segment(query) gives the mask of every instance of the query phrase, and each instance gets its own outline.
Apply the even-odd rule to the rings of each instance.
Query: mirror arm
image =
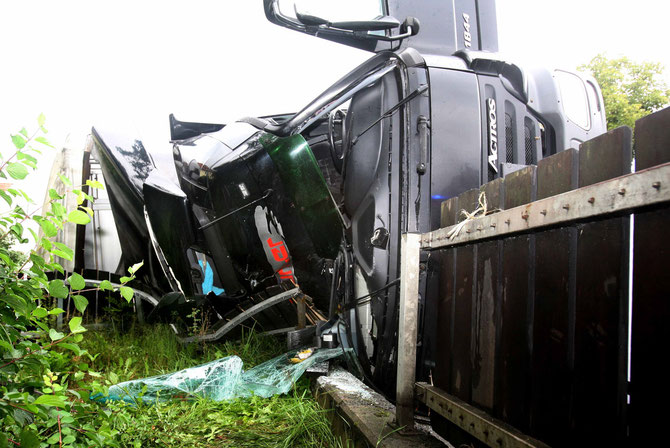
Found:
[[[407,26],[407,32],[398,35],[392,36],[374,36],[375,39],[385,41],[396,41],[404,39],[412,36],[413,34],[413,30],[411,26]]]
[[[356,31],[346,30],[334,27],[330,27],[326,26],[325,28],[319,27],[308,27],[304,25],[305,31],[309,33],[310,29],[315,30],[311,34],[317,35],[319,31],[327,30],[331,30],[349,34],[353,37],[361,39],[369,39],[389,42],[402,40],[406,38],[410,37],[414,34],[412,27],[410,26],[407,27],[407,32],[398,35],[392,36],[371,35],[366,32],[360,31]]]

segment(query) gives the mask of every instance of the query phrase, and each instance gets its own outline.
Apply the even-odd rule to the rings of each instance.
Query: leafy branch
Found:
[[[126,284],[133,280],[142,263],[132,266],[117,288],[108,281],[87,289],[86,281],[79,273],[72,273],[65,279],[54,278],[55,271],[65,276],[64,268],[56,261],[58,257],[71,261],[75,255],[73,250],[55,239],[59,231],[68,223],[84,225],[91,221],[94,212],[85,202],[92,203],[94,199],[83,187],[104,188],[100,182],[88,180],[83,186],[74,187],[69,179],[61,175],[62,191],[50,189],[45,203],[28,213],[15,200],[34,202],[21,189],[0,190],[0,196],[12,208],[0,216],[0,327],[0,448],[11,444],[28,448],[50,445],[62,447],[119,446],[108,422],[110,413],[98,412],[98,405],[83,398],[91,392],[105,389],[94,379],[100,375],[79,360],[85,353],[92,361],[95,357],[79,347],[85,331],[82,317],[88,306],[87,291],[116,291],[129,302],[133,297],[133,289]],[[31,135],[24,128],[11,137],[14,148],[13,154],[5,159],[0,154],[0,178],[22,180],[37,167],[37,159],[33,154],[42,154],[31,145],[35,143],[53,147],[45,138],[44,115],[39,116],[37,130]],[[68,320],[69,331],[67,335],[53,326],[56,316],[66,312],[52,303],[56,299],[71,300],[81,316],[75,316]],[[11,241],[27,242],[26,231],[30,233],[37,247],[24,259],[12,258]],[[29,226],[23,227],[29,219],[35,221],[43,233],[39,235]],[[67,201],[74,197],[75,210],[67,210]]]

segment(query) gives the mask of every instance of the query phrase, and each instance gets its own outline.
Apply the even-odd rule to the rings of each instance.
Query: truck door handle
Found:
[[[421,175],[425,174],[427,170],[428,156],[428,130],[430,127],[430,123],[427,117],[423,115],[419,115],[417,122],[417,128],[419,135],[419,162],[417,165],[417,172]]]

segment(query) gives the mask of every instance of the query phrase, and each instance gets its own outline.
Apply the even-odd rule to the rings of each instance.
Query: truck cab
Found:
[[[264,0],[266,16],[273,23],[300,32],[372,52],[372,58],[347,75],[275,132],[287,133],[310,131],[312,148],[317,154],[320,145],[329,146],[333,164],[327,160],[321,164],[340,176],[340,208],[345,224],[345,234],[335,266],[335,276],[341,276],[340,288],[331,292],[331,310],[343,310],[350,342],[358,354],[361,370],[389,394],[393,394],[397,315],[400,239],[405,232],[426,232],[440,227],[440,208],[442,201],[573,146],[607,131],[603,101],[597,82],[590,77],[564,70],[538,69],[527,70],[497,57],[498,41],[494,0],[459,0],[446,3],[434,0],[396,1],[362,0],[336,3],[323,1]],[[327,130],[328,137],[317,143],[319,133]],[[430,366],[430,358],[418,362]],[[435,329],[423,328],[424,336]],[[321,120],[323,131],[314,125]],[[303,121],[314,116],[315,122]]]

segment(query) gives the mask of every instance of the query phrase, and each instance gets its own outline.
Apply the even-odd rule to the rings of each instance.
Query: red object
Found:
[[[281,262],[285,262],[289,260],[288,253],[286,249],[285,245],[283,241],[278,241],[280,242],[273,243],[272,238],[267,238],[267,242],[276,261]]]

